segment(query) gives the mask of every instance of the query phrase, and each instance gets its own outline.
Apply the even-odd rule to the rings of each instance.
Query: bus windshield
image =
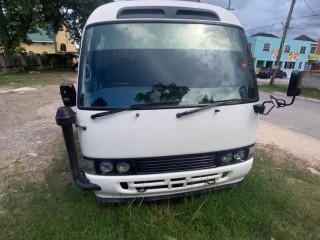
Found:
[[[194,23],[161,23],[120,23],[91,26],[86,29],[82,48],[79,75],[79,91],[78,104],[79,108],[100,109],[127,108],[136,104],[147,104],[151,106],[184,107],[214,103],[218,101],[226,101],[232,99],[251,99],[256,102],[258,95],[257,86],[250,54],[247,50],[247,41],[243,30],[237,27]]]

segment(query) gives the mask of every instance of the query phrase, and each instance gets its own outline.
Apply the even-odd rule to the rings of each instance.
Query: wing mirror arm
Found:
[[[289,106],[293,104],[295,100],[296,96],[294,96],[296,95],[292,96],[292,99],[290,103],[285,105],[285,106]]]
[[[287,102],[283,99],[278,99],[271,95],[270,94],[270,99],[269,101],[265,101],[261,104],[258,104],[253,106],[255,113],[261,114],[263,115],[267,115],[271,112],[274,107],[279,108],[288,106],[292,105],[295,101],[296,96],[299,96],[301,93],[301,86],[302,72],[297,71],[293,71],[291,75],[289,84],[287,92],[287,96],[292,96],[292,99],[290,103],[285,103]],[[265,113],[266,104],[272,104],[273,106]]]

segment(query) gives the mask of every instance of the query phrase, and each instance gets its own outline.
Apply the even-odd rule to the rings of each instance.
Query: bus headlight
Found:
[[[240,161],[246,160],[244,159],[246,154],[246,152],[242,149],[238,149],[240,150],[236,150],[234,156],[233,156],[235,160]]]
[[[125,173],[129,171],[130,169],[130,164],[126,161],[120,161],[116,164],[116,168],[119,173]]]
[[[112,171],[114,167],[112,162],[108,160],[103,160],[105,161],[101,161],[100,164],[100,171],[103,173],[108,173],[112,172]]]
[[[231,151],[227,151],[223,153],[221,157],[221,160],[222,162],[227,164],[228,163],[233,159],[233,153]]]

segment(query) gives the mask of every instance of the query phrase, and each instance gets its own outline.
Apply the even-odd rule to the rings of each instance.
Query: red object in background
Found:
[[[247,67],[247,63],[243,62],[240,63],[242,69],[246,69]]]

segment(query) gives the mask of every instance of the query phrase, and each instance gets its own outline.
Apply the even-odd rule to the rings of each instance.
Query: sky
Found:
[[[283,30],[289,11],[292,0],[231,0],[231,8],[235,8],[232,11],[238,18],[242,24],[248,36],[261,32],[273,34],[280,37],[282,36]],[[320,0],[296,0],[289,30],[287,34],[287,39],[292,39],[303,34],[308,36],[317,41],[320,39]],[[201,2],[211,3],[212,4],[223,7],[227,7],[229,2],[228,0],[201,0]],[[317,15],[312,17],[311,15]]]

